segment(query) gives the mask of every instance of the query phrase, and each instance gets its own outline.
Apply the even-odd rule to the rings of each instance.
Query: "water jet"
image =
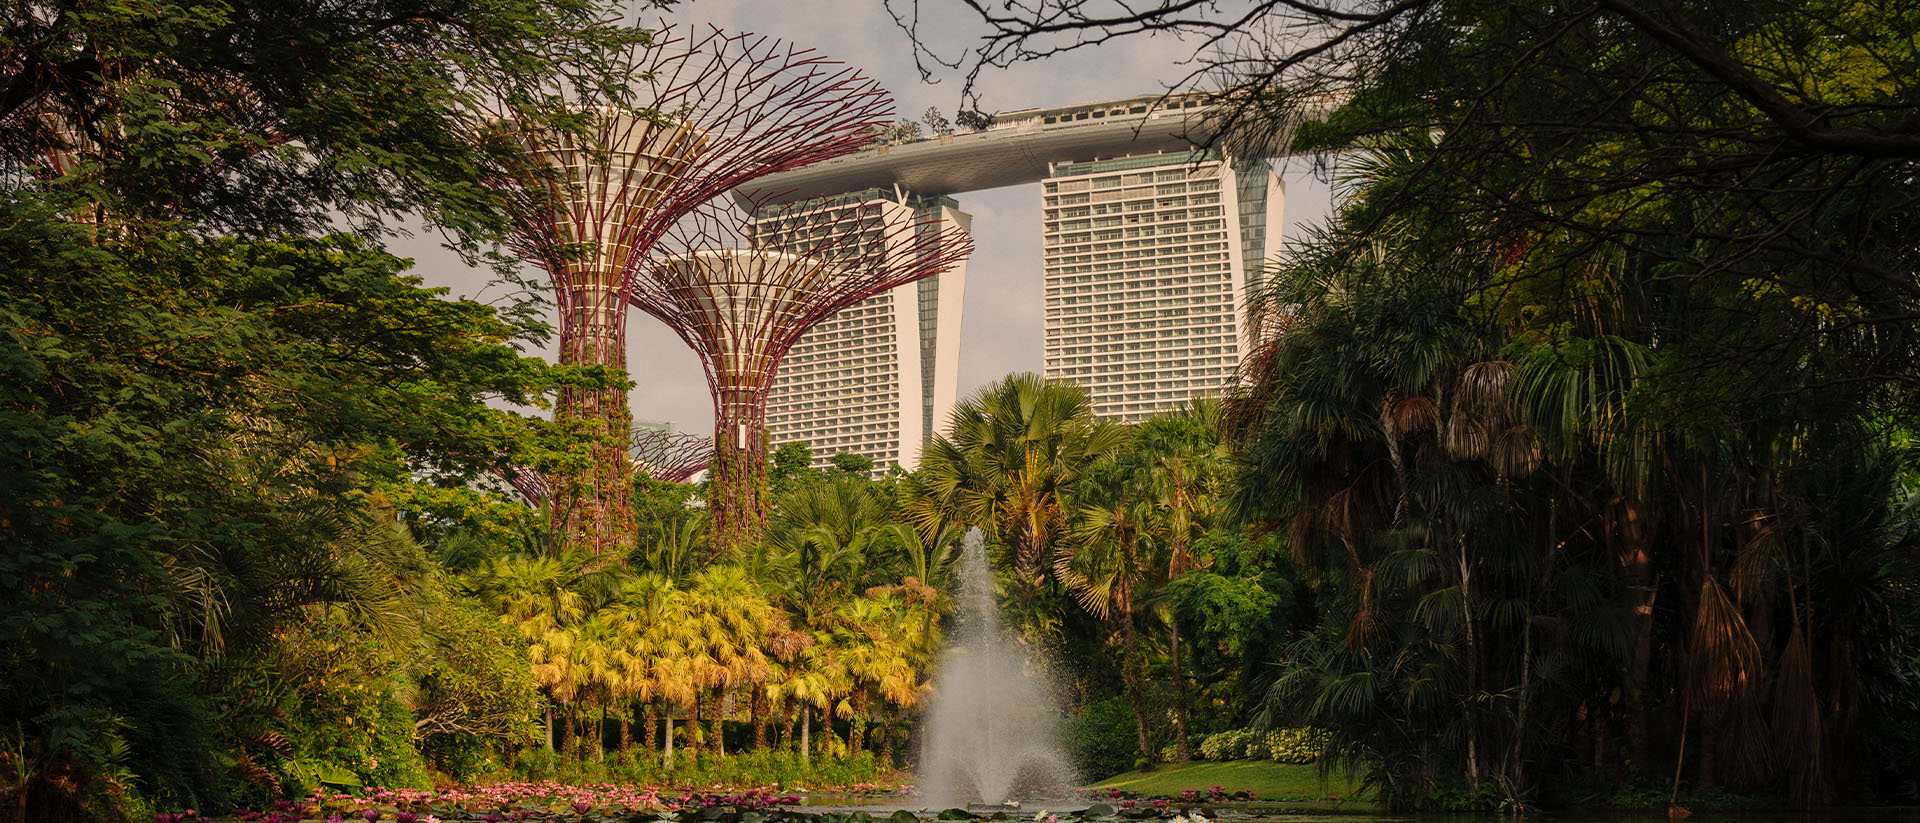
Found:
[[[985,805],[1017,809],[1035,787],[1073,787],[1077,777],[1061,746],[1058,723],[1063,711],[1058,698],[1037,662],[1004,635],[982,531],[972,527],[965,536],[956,592],[958,615],[952,638],[940,661],[925,723],[918,781],[923,804],[932,809]]]

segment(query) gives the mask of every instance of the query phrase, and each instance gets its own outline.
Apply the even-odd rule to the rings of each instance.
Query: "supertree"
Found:
[[[938,219],[890,216],[875,202],[810,201],[765,208],[739,201],[713,204],[676,225],[647,266],[635,270],[629,287],[632,304],[670,326],[700,357],[715,405],[714,456],[708,480],[715,553],[735,553],[757,542],[765,516],[763,496],[766,472],[765,409],[782,358],[806,330],[834,313],[874,294],[950,270],[971,253],[971,240],[960,226]]]
[[[682,41],[663,31],[649,46],[628,52],[630,86],[620,89],[562,89],[554,94],[566,101],[558,124],[548,119],[555,107],[543,107],[540,114],[502,111],[491,134],[516,161],[501,185],[513,223],[512,245],[518,254],[549,274],[559,315],[559,363],[624,369],[626,286],[632,268],[649,254],[667,227],[710,200],[754,178],[856,151],[870,142],[878,125],[892,115],[892,100],[874,81],[835,61],[771,38],[709,30],[704,36]],[[550,479],[564,516],[563,539],[604,553],[632,531],[625,446],[630,420],[624,388],[564,389],[556,405],[556,419],[573,422],[598,441],[589,468]]]
[[[712,437],[691,433],[682,433],[653,429],[636,429],[631,440],[630,452],[636,465],[649,473],[654,479],[671,483],[684,483],[706,468],[714,457]]]

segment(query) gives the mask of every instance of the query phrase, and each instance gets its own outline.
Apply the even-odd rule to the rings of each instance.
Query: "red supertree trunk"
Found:
[[[569,545],[590,546],[596,556],[622,545],[634,531],[626,448],[631,422],[625,386],[606,389],[564,388],[554,409],[558,420],[569,422],[594,438],[592,460],[584,471],[551,479],[557,493],[552,514],[560,519],[560,533]],[[570,315],[560,326],[560,362],[566,364],[596,364],[625,372],[624,315],[618,273],[602,266],[576,266],[561,287],[570,293],[561,303]]]
[[[709,480],[709,508],[716,548],[735,550],[757,544],[763,532],[766,507],[767,480],[764,418],[767,389],[773,380],[770,372],[762,382],[757,375],[744,375],[756,384],[721,389],[716,407],[713,460]]]

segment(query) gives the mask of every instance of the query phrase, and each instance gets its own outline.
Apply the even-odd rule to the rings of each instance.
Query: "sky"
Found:
[[[961,398],[1011,372],[1042,370],[1043,303],[1039,185],[1033,184],[957,195],[962,210],[971,213],[975,252],[968,264],[958,379]],[[932,83],[922,82],[907,36],[897,28],[881,0],[687,0],[667,11],[643,15],[643,19],[662,18],[673,25],[712,26],[786,39],[862,69],[894,94],[898,116],[916,120],[931,106],[951,120],[961,103],[962,76],[952,71],[937,72]],[[979,83],[980,108],[987,112],[1053,107],[1159,93],[1188,73],[1180,63],[1192,54],[1191,43],[1160,35],[1127,39],[983,75]],[[712,404],[697,358],[670,330],[649,316],[633,310],[628,319],[628,367],[636,384],[629,398],[634,420],[671,422],[681,431],[707,431],[712,425]],[[415,259],[415,271],[431,286],[446,286],[456,298],[498,299],[503,287],[489,284],[487,271],[467,267],[431,234],[421,233],[393,244],[394,252]],[[1328,187],[1310,174],[1306,162],[1277,160],[1274,167],[1286,184],[1286,237],[1297,237],[1304,226],[1323,220],[1328,210]],[[942,33],[933,48],[949,59],[974,42],[980,25],[962,16],[958,0],[923,0],[923,30]]]

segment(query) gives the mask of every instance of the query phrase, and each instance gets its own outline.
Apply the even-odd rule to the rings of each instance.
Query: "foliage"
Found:
[[[17,228],[4,236],[5,397],[4,528],[13,550],[1,561],[9,674],[0,689],[49,776],[66,764],[103,763],[116,727],[128,728],[126,758],[144,793],[217,807],[227,790],[221,743],[182,744],[225,734],[206,703],[224,685],[197,661],[254,654],[314,603],[340,603],[351,620],[387,624],[397,590],[380,581],[393,571],[367,538],[378,518],[352,490],[379,483],[452,481],[518,448],[537,423],[484,405],[487,398],[534,401],[552,384],[545,368],[505,344],[524,332],[488,308],[420,288],[396,259],[346,238],[270,242],[191,238],[157,226],[133,242],[96,241],[85,227],[59,221],[36,202],[12,197],[3,202]]]
[[[846,474],[864,476],[871,473],[875,465],[871,458],[855,453],[840,453],[834,455],[830,460],[834,471]]]
[[[1207,736],[1198,747],[1204,760],[1223,761],[1250,759],[1292,764],[1306,764],[1318,762],[1326,752],[1331,736],[1325,731],[1309,728],[1290,728],[1261,731],[1253,729],[1228,730]]]
[[[1083,779],[1093,781],[1132,769],[1140,756],[1135,735],[1135,720],[1131,708],[1123,698],[1111,697],[1087,704],[1081,712],[1068,718],[1063,727],[1063,741],[1073,762]]]
[[[1888,576],[1912,547],[1905,490],[1889,480],[1913,409],[1920,288],[1914,279],[1911,165],[1920,154],[1920,123],[1908,116],[1916,61],[1913,10],[1852,1],[1508,3],[1485,0],[1379,1],[1348,6],[1159,4],[1108,16],[1096,2],[978,11],[991,31],[962,63],[971,72],[1141,33],[1201,34],[1191,77],[1217,92],[1211,122],[1227,150],[1289,141],[1341,170],[1353,195],[1331,228],[1286,262],[1261,309],[1275,334],[1252,352],[1229,420],[1245,453],[1236,503],[1242,517],[1286,532],[1322,610],[1322,631],[1289,647],[1268,709],[1326,725],[1403,802],[1459,782],[1471,798],[1498,780],[1502,799],[1523,805],[1545,786],[1672,774],[1672,785],[1779,787],[1801,808],[1865,790],[1866,716],[1903,717],[1878,729],[1912,727],[1899,662],[1907,657],[1887,596],[1912,580]]]
[[[20,9],[5,18],[0,57],[6,79],[0,105],[0,147],[9,180],[30,179],[37,164],[60,155],[81,171],[68,181],[93,201],[92,209],[121,218],[181,215],[213,231],[312,232],[345,217],[357,228],[373,230],[380,218],[416,212],[472,241],[496,234],[502,221],[481,180],[499,165],[471,139],[493,100],[511,100],[556,119],[565,114],[554,94],[558,85],[624,83],[614,72],[616,46],[645,38],[592,0],[452,0],[427,7],[372,1],[317,14],[276,2],[162,2],[131,5],[52,4]]]

